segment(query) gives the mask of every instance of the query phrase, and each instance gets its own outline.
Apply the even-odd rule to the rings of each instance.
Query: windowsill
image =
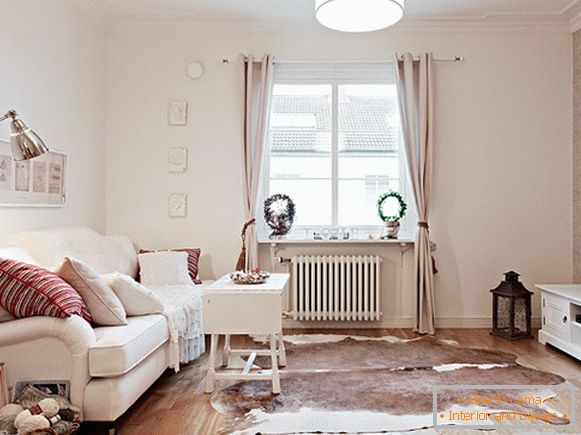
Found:
[[[259,240],[259,244],[269,244],[273,245],[286,244],[317,244],[321,245],[325,244],[329,245],[358,244],[372,244],[395,245],[403,245],[412,244],[416,241],[410,238],[388,239],[357,239],[335,240],[302,239],[291,239],[263,239]]]

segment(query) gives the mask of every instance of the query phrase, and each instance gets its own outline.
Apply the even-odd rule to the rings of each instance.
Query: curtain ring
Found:
[[[418,221],[418,227],[422,228],[429,229],[429,227],[428,222],[424,221]]]

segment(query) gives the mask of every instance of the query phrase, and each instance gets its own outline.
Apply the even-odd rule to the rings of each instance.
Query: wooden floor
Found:
[[[204,379],[207,362],[207,354],[191,364],[182,368],[178,374],[167,371],[117,423],[117,430],[120,435],[142,435],[146,434],[165,435],[173,435],[216,434],[223,423],[222,418],[210,405],[210,395],[204,394]],[[581,397],[581,362],[549,346],[540,345],[536,339],[529,339],[511,342],[490,335],[488,329],[441,329],[437,334],[438,338],[455,340],[463,346],[495,349],[512,352],[518,355],[518,362],[525,366],[560,374],[577,387],[577,397]],[[402,338],[412,338],[418,336],[410,330],[398,329],[368,330],[330,330],[286,330],[285,335],[300,333],[331,333],[374,336],[392,335]],[[509,431],[485,432],[453,430],[434,431],[434,430],[414,432],[414,434],[442,433],[447,434],[486,433],[526,433],[523,431]],[[246,337],[233,337],[233,346],[238,347],[248,346],[250,339]],[[93,427],[87,426],[81,432],[85,434],[96,434],[100,432]],[[577,430],[562,432],[581,434],[581,425],[576,423]],[[581,407],[577,404],[577,415],[581,420]],[[557,433],[555,429],[545,433]],[[217,384],[219,388],[227,384]]]

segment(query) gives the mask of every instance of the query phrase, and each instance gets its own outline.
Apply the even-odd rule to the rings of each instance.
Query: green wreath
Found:
[[[390,191],[385,193],[380,196],[377,202],[378,212],[379,217],[384,221],[398,221],[405,216],[407,208],[407,204],[399,192]],[[396,198],[398,201],[400,206],[398,215],[390,215],[386,216],[383,211],[383,203],[389,198]]]

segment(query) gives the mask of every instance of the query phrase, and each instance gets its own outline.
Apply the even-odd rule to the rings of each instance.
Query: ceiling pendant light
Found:
[[[404,0],[316,0],[316,19],[324,26],[336,30],[347,32],[365,32],[378,30],[386,28],[395,24],[402,18],[404,10]]]

